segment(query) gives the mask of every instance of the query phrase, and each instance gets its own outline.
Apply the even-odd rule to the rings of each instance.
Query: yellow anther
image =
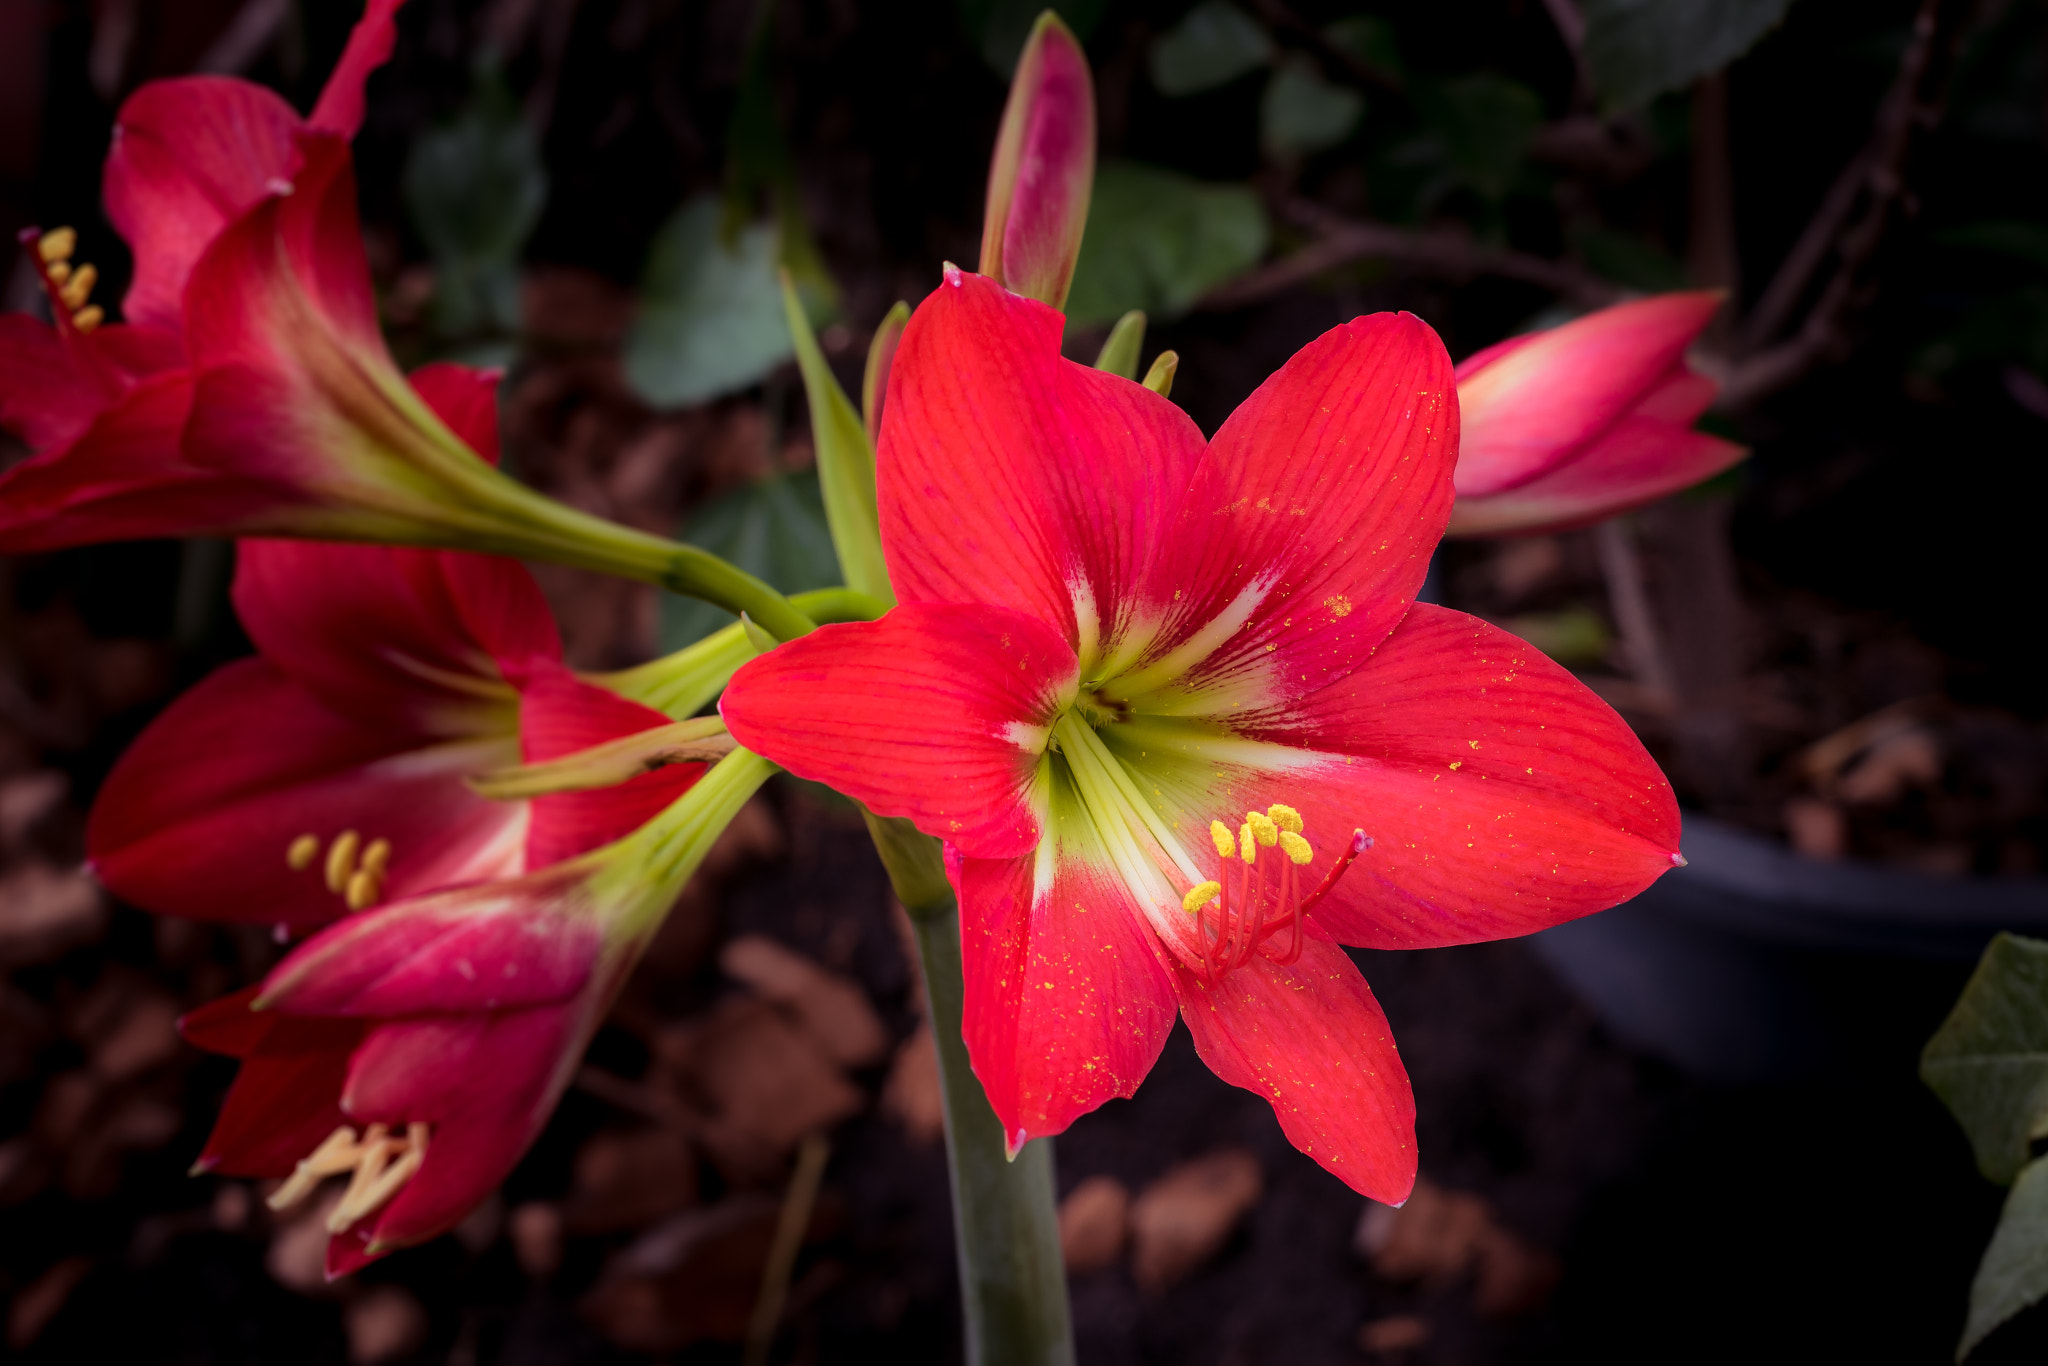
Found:
[[[1298,865],[1306,865],[1312,861],[1313,851],[1309,843],[1302,835],[1289,830],[1281,830],[1278,836],[1278,844],[1292,862]]]
[[[46,264],[67,260],[76,248],[77,234],[73,228],[61,227],[38,237],[37,250],[41,260]]]
[[[71,268],[68,263],[61,261],[47,264],[45,272],[49,280],[56,285],[63,285],[71,275]]]
[[[1245,819],[1247,827],[1251,830],[1261,845],[1271,847],[1276,844],[1279,829],[1275,822],[1262,813],[1254,811],[1246,813]]]
[[[318,852],[320,842],[317,836],[306,832],[290,842],[287,849],[287,865],[294,872],[303,871],[310,867]]]
[[[59,294],[65,306],[74,311],[81,309],[87,302],[97,279],[97,270],[92,264],[84,264],[69,273],[67,280],[63,282]]]
[[[1189,913],[1193,913],[1217,898],[1221,891],[1221,883],[1212,880],[1203,882],[1191,889],[1183,898],[1183,910]]]
[[[360,868],[380,880],[386,875],[392,850],[390,841],[381,837],[372,841],[363,852]]]
[[[1269,818],[1280,830],[1300,834],[1304,828],[1303,818],[1295,808],[1284,804],[1274,804],[1268,807],[1266,814]]]
[[[380,879],[366,866],[356,870],[348,880],[345,893],[346,903],[350,911],[360,911],[374,904],[381,895]]]
[[[89,333],[96,329],[105,319],[105,313],[102,307],[96,304],[87,306],[74,314],[72,320],[74,329],[81,333]]]
[[[353,1169],[360,1159],[355,1130],[345,1125],[337,1128],[306,1158],[298,1162],[292,1175],[269,1196],[266,1202],[271,1209],[281,1211],[295,1204],[309,1194],[325,1177]]]
[[[1230,830],[1219,820],[1213,820],[1211,826],[1211,834],[1219,856],[1226,859],[1234,857],[1237,851]]]
[[[1255,831],[1248,822],[1241,827],[1238,835],[1239,855],[1246,864],[1252,864],[1255,859],[1257,843]]]
[[[329,891],[338,894],[343,893],[356,867],[357,854],[360,847],[360,836],[355,830],[348,830],[335,839],[329,848],[324,869],[326,885]]]

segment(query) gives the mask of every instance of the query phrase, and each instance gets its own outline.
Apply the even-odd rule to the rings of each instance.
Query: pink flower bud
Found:
[[[1036,22],[1017,65],[990,169],[980,270],[1014,292],[1061,308],[1070,287],[1086,221],[1094,171],[1096,128],[1091,72],[1078,40],[1050,9]]]

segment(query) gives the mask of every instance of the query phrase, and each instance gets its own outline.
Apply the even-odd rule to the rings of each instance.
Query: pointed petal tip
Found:
[[[1669,856],[1673,867],[1683,867],[1688,866],[1688,861],[1680,852],[1672,852]]]
[[[219,1164],[219,1157],[214,1155],[203,1155],[188,1168],[187,1173],[188,1178],[195,1178],[211,1173]]]
[[[946,284],[957,289],[962,287],[964,282],[964,273],[960,267],[949,260],[942,263],[942,277]]]

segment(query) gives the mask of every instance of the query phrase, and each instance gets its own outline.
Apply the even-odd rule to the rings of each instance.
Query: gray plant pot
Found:
[[[1986,942],[2000,929],[2048,936],[2048,879],[1947,878],[1853,862],[1821,862],[1699,814],[1686,813],[1682,846],[1688,861],[1628,903],[1534,936],[1531,946],[1623,1040],[1702,1076],[1729,1081],[1778,1080],[1839,1066],[1892,1068],[1911,1058],[1952,1001]]]

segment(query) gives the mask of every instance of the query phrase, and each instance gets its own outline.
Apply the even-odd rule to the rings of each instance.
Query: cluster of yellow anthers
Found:
[[[338,1126],[307,1158],[298,1162],[292,1174],[267,1200],[273,1210],[284,1210],[300,1202],[330,1176],[351,1173],[350,1183],[324,1225],[330,1234],[340,1234],[386,1205],[425,1162],[431,1126],[415,1121],[402,1136],[393,1134],[385,1124],[371,1124],[359,1139],[354,1128]]]
[[[78,244],[75,229],[64,227],[35,236],[37,261],[55,305],[60,305],[75,331],[89,333],[104,321],[105,313],[101,307],[88,301],[97,279],[97,269],[91,264],[72,265],[70,259]]]
[[[1239,858],[1247,865],[1254,864],[1257,846],[1278,847],[1293,864],[1304,866],[1313,860],[1313,849],[1303,835],[1304,822],[1297,810],[1284,804],[1273,804],[1266,812],[1248,811],[1236,838],[1221,820],[1212,821],[1211,834],[1219,856],[1224,859]],[[1183,899],[1183,909],[1192,914],[1218,899],[1223,890],[1221,881],[1210,880],[1193,887]]]
[[[360,911],[376,903],[380,898],[392,851],[389,840],[378,838],[364,846],[357,830],[346,830],[328,846],[323,868],[325,884],[330,892],[343,896],[349,911]],[[288,846],[286,856],[288,866],[295,872],[310,869],[319,853],[321,842],[317,835],[308,832],[297,837]]]

